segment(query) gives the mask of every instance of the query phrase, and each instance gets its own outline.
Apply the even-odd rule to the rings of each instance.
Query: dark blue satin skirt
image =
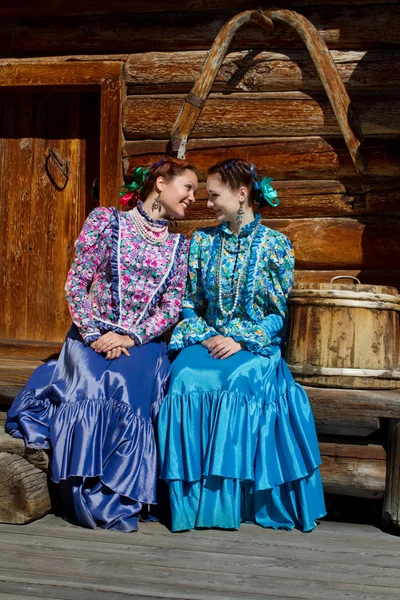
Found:
[[[156,504],[157,460],[153,424],[163,398],[169,370],[165,342],[151,342],[143,346],[130,349],[130,357],[124,355],[109,361],[84,344],[76,327],[72,326],[64,344],[58,361],[50,361],[35,371],[24,388],[15,399],[7,415],[6,430],[15,437],[22,437],[28,447],[50,449],[50,476],[59,485],[66,518],[84,526],[130,531],[137,530],[138,515],[144,505]]]
[[[277,347],[268,358],[244,350],[225,360],[214,359],[203,346],[198,344],[183,350],[173,363],[168,391],[160,410],[158,421],[158,431],[161,477],[168,484],[172,517],[172,530],[177,531],[201,527],[238,528],[242,521],[251,522],[267,527],[310,531],[316,526],[315,520],[325,515],[324,499],[319,469],[320,455],[312,412],[306,393],[294,380]]]

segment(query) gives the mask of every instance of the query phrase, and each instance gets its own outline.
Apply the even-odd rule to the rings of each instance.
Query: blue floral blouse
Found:
[[[294,253],[290,241],[282,234],[260,224],[260,215],[256,215],[255,220],[243,227],[239,235],[231,231],[226,222],[215,228],[198,229],[193,235],[190,248],[188,280],[182,314],[183,320],[176,326],[170,342],[170,350],[179,350],[190,345],[198,343],[218,334],[231,337],[242,344],[245,349],[266,356],[271,355],[271,345],[280,345],[285,334],[287,322],[287,297],[293,285]],[[237,281],[242,269],[246,269],[242,282],[238,300],[234,313],[225,317],[219,306],[219,293],[217,283],[218,258],[223,237],[224,239],[224,250],[221,263],[221,283],[223,308],[229,312],[233,307]]]

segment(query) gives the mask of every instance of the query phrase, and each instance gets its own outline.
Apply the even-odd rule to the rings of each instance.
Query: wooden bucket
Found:
[[[290,319],[286,355],[286,359],[296,381],[313,386],[326,387],[372,389],[394,389],[400,387],[400,297],[396,288],[362,284],[355,285],[331,283],[340,278],[335,278],[329,283],[298,283],[293,289],[289,297]]]

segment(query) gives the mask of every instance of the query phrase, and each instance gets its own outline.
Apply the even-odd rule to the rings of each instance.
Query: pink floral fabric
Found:
[[[162,334],[178,321],[186,282],[188,244],[182,235],[171,234],[164,243],[153,245],[145,242],[137,231],[129,213],[120,213],[112,208],[96,208],[87,219],[75,246],[75,258],[68,275],[66,286],[66,294],[72,318],[87,345],[103,333],[110,330],[131,336],[138,345],[146,343]]]

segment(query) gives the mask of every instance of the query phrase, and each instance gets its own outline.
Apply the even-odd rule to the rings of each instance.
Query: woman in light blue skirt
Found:
[[[173,364],[167,396],[162,403],[158,421],[159,449],[162,479],[168,484],[172,516],[172,531],[178,531],[201,527],[238,528],[243,521],[256,523],[265,527],[310,531],[326,513],[319,469],[320,457],[312,411],[305,391],[294,380],[281,354],[287,323],[287,298],[293,283],[294,254],[290,242],[284,235],[261,224],[259,215],[253,212],[253,203],[277,205],[279,201],[268,179],[258,180],[254,167],[239,158],[219,163],[210,169],[207,184],[209,197],[208,206],[214,210],[221,226],[196,231],[190,244],[189,275],[181,323],[175,328],[169,350],[180,351]]]

